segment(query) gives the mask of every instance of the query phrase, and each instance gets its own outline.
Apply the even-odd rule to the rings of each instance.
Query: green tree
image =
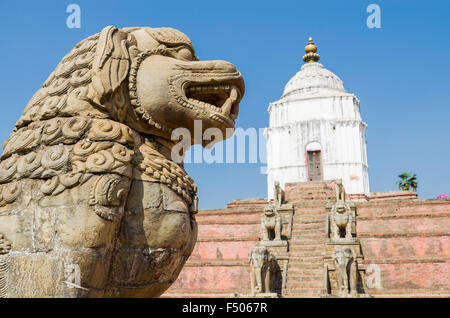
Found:
[[[408,191],[412,191],[416,192],[417,190],[418,183],[417,181],[416,174],[408,173],[405,172],[397,176],[401,179],[396,182],[398,185],[399,190]]]

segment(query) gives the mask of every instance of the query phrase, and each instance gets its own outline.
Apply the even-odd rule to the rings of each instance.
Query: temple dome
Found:
[[[283,96],[284,97],[295,94],[295,95],[304,93],[314,90],[333,90],[343,92],[345,92],[344,86],[342,80],[332,72],[323,67],[323,65],[317,62],[308,62],[302,66],[300,71],[293,77],[289,80],[284,89]]]

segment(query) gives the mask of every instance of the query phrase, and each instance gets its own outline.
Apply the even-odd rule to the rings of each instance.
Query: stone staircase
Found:
[[[296,186],[300,189],[295,196],[288,198],[288,202],[294,204],[295,208],[293,220],[292,236],[289,243],[289,261],[286,279],[285,297],[320,297],[323,287],[323,260],[324,244],[326,239],[325,235],[326,217],[326,205],[328,201],[335,202],[335,191],[325,182],[306,182]]]

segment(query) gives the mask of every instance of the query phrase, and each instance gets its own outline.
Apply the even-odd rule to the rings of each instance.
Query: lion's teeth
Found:
[[[233,102],[237,100],[238,96],[238,91],[236,87],[234,86],[233,86],[230,92],[230,98],[231,98]]]
[[[232,99],[229,97],[226,101],[221,108],[222,113],[226,115],[228,115],[230,114],[233,103]]]

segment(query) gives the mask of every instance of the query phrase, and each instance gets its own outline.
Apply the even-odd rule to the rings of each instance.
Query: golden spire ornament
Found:
[[[312,37],[309,37],[309,41],[307,45],[305,46],[305,50],[306,54],[303,57],[303,61],[307,62],[305,63],[310,63],[319,61],[320,57],[320,55],[316,53],[317,49],[317,47],[314,43]]]

